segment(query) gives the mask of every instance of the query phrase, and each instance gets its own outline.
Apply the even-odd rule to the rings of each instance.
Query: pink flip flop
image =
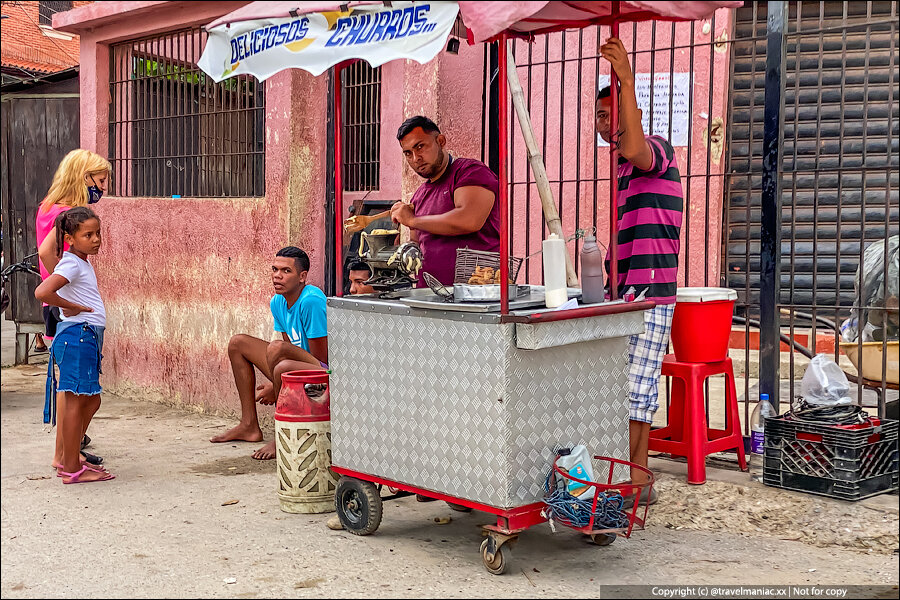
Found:
[[[88,467],[91,471],[92,470],[99,472],[109,472],[105,467],[96,465],[92,465],[86,461],[81,461],[80,465]],[[63,465],[50,465],[57,473],[57,477],[63,477],[60,471]]]
[[[62,471],[58,471],[58,475],[64,478],[63,484],[87,483],[112,480],[116,476],[108,472],[95,469],[87,465],[83,465],[81,469],[74,473],[70,473]],[[99,479],[81,481],[80,478],[86,471],[91,471],[105,474],[106,476]],[[67,476],[70,480],[64,480]]]

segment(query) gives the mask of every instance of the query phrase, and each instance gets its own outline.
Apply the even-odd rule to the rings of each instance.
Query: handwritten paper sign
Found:
[[[651,134],[650,120],[651,116],[651,92],[653,99],[652,113],[653,123],[652,133],[666,138],[674,146],[688,146],[689,110],[689,96],[691,92],[691,73],[685,72],[671,74],[667,72],[652,74],[652,89],[651,90],[651,73],[636,73],[635,78],[635,90],[638,107],[643,111],[642,123],[645,134]],[[609,85],[609,75],[599,75],[598,90]],[[597,134],[597,146],[608,146],[608,144]]]

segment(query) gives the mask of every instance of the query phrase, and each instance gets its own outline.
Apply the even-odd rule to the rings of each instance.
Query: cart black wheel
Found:
[[[494,555],[493,560],[489,560],[487,548],[489,540],[485,539],[481,545],[481,553],[484,565],[488,572],[495,575],[500,575],[507,571],[509,560],[509,551],[508,547],[498,547]]]
[[[382,519],[383,509],[382,500],[374,484],[369,482],[346,476],[342,476],[338,483],[335,496],[335,506],[337,514],[345,530],[356,535],[368,535],[376,531]]]
[[[616,540],[617,536],[616,534],[608,533],[600,533],[591,535],[591,538],[594,544],[598,546],[607,546],[612,544]]]

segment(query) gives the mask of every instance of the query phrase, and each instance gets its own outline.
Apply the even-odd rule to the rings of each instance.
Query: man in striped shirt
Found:
[[[631,462],[647,467],[650,426],[658,406],[658,385],[661,367],[668,345],[675,300],[681,225],[683,217],[683,193],[673,147],[661,136],[645,136],[642,127],[642,112],[637,106],[634,76],[622,41],[611,37],[600,49],[601,56],[609,61],[619,80],[619,128],[615,135],[610,128],[611,92],[608,86],[597,95],[596,128],[603,140],[618,145],[619,156],[617,204],[618,216],[618,277],[616,283],[619,297],[632,286],[638,296],[644,291],[647,299],[656,302],[656,308],[645,312],[645,333],[631,336],[629,347],[630,435]],[[654,489],[650,495],[642,494],[639,502],[653,504],[657,499]],[[634,483],[643,483],[646,476],[634,469],[631,476]],[[625,501],[629,505],[635,501],[633,497]]]

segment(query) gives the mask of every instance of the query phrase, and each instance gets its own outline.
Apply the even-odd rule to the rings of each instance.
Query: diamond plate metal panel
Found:
[[[514,325],[475,323],[415,315],[394,315],[330,307],[328,312],[331,383],[333,461],[335,465],[507,509],[538,500],[542,495],[542,484],[557,447],[584,443],[595,453],[627,458],[626,338],[614,338],[531,351],[515,349]]]
[[[632,312],[544,323],[524,324],[516,324],[516,346],[521,349],[533,350],[587,341],[599,340],[642,333],[644,329],[643,311]]]
[[[544,481],[558,448],[584,444],[591,453],[623,459],[628,459],[628,432],[627,337],[619,337],[605,340],[585,342],[532,351],[523,351],[511,347],[512,361],[508,391],[510,463],[514,468],[508,480],[507,506],[516,506],[538,501],[542,498]]]

